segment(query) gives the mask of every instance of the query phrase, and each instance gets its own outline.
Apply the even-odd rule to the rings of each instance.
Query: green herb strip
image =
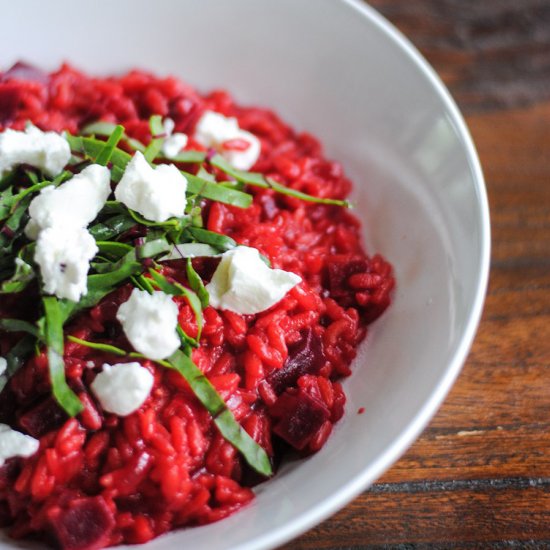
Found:
[[[216,425],[222,436],[236,448],[243,456],[248,464],[257,472],[267,477],[273,474],[269,458],[264,449],[243,429],[216,390],[202,372],[187,355],[178,349],[168,360],[161,363],[178,371],[186,380],[199,400],[212,416]]]
[[[201,243],[181,243],[179,244],[175,244],[169,254],[161,259],[162,261],[171,260],[178,260],[187,258],[202,257],[214,257],[219,255],[219,250],[207,244]]]
[[[197,194],[205,198],[241,208],[248,208],[252,203],[253,199],[251,195],[237,190],[227,188],[186,172],[182,172],[186,178],[188,183],[187,188],[187,193],[192,194]]]
[[[6,318],[2,318],[4,319],[0,319],[0,329],[4,330],[8,332],[24,332],[29,334],[37,338],[39,336],[37,328],[32,324],[22,320]]]
[[[102,121],[100,121],[87,125],[81,132],[82,134],[87,135],[98,135],[108,137],[112,134],[116,127],[115,124]],[[133,138],[130,138],[125,132],[122,137],[132,149],[144,152],[146,147],[139,141]]]
[[[115,238],[127,231],[136,225],[135,219],[125,213],[122,214],[118,214],[107,219],[102,222],[96,224],[89,229],[90,234],[97,240],[104,241]]]
[[[0,287],[0,295],[20,292],[26,288],[27,286],[35,277],[33,268],[27,263],[21,260],[22,261],[16,263],[16,267],[12,276],[7,280],[3,281]]]
[[[95,350],[120,356],[126,356],[127,352],[120,348],[108,344],[89,342],[70,335],[66,339],[72,342]]]
[[[156,286],[166,294],[177,296],[184,296],[187,300],[194,314],[197,325],[198,331],[197,337],[194,343],[197,345],[202,331],[203,325],[202,303],[197,294],[193,291],[186,288],[178,283],[171,283],[161,274],[153,269],[149,269],[149,272]],[[189,338],[187,334],[185,338]]]
[[[159,115],[155,115],[150,118],[149,124],[152,137],[151,141],[143,153],[146,160],[151,164],[159,154],[165,141],[164,130],[162,122],[162,117]]]
[[[199,299],[202,307],[204,309],[209,306],[209,295],[201,278],[198,274],[193,267],[192,263],[191,258],[187,258],[186,270],[187,278],[191,289],[195,292]]]
[[[193,227],[189,227],[186,231],[190,234],[192,238],[199,242],[210,245],[221,251],[225,251],[230,250],[236,246],[237,246],[237,242],[233,239],[225,235],[221,234],[201,228]]]
[[[7,368],[5,374],[0,377],[0,392],[7,382],[8,379],[20,368],[32,353],[35,348],[36,339],[32,336],[26,335],[14,345],[5,357],[7,364]]]
[[[65,367],[63,357],[64,342],[63,341],[63,321],[62,314],[56,297],[44,297],[43,301],[45,316],[45,339],[47,347],[47,355],[51,382],[55,399],[59,404],[70,416],[74,416],[83,410],[83,406],[78,397],[67,384],[65,377]]]
[[[161,155],[161,157],[171,161],[172,162],[177,163],[200,164],[206,160],[206,153],[201,151],[189,150],[184,150],[176,155],[169,158]]]
[[[122,137],[124,133],[124,127],[120,125],[117,125],[109,137],[103,148],[99,154],[96,158],[96,164],[106,166],[111,158],[118,143]]]
[[[344,200],[316,197],[285,186],[272,179],[266,178],[260,173],[242,171],[234,168],[220,155],[216,155],[210,160],[210,164],[216,167],[237,180],[243,183],[263,188],[270,188],[281,194],[301,199],[308,202],[349,207],[349,202]]]

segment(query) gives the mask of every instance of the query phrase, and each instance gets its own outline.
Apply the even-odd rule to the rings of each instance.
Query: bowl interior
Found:
[[[232,517],[213,525],[172,533],[147,545],[152,550],[182,546],[215,549],[268,548],[286,541],[346,504],[400,455],[432,415],[460,369],[477,325],[486,281],[489,233],[485,192],[475,153],[457,110],[439,83],[406,42],[374,12],[352,1],[279,0],[275,2],[248,0],[202,0],[90,2],[21,0],[4,5],[1,43],[4,69],[19,58],[51,70],[64,60],[92,74],[120,73],[133,67],[179,76],[204,91],[218,86],[230,90],[241,103],[272,107],[294,126],[317,135],[325,145],[327,155],[340,161],[355,184],[355,211],[364,223],[365,241],[370,253],[380,252],[396,266],[397,287],[393,305],[372,328],[355,364],[355,372],[345,385],[348,396],[347,412],[323,450],[306,461],[287,463],[275,479],[257,488],[257,502]],[[13,542],[5,538],[0,547],[13,547]],[[357,414],[358,407],[365,407],[365,414]]]

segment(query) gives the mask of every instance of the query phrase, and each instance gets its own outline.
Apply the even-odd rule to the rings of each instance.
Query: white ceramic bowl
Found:
[[[381,251],[395,266],[398,285],[393,305],[371,329],[368,340],[354,366],[355,372],[345,385],[348,396],[347,413],[322,451],[305,461],[285,465],[273,480],[258,487],[255,502],[237,514],[214,525],[175,532],[149,543],[148,550],[180,547],[217,549],[266,549],[284,543],[329,516],[361,492],[400,456],[431,418],[457,376],[473,338],[480,314],[487,281],[489,250],[489,222],[486,195],[479,163],[464,122],[446,89],[413,47],[386,20],[357,0],[201,0],[128,0],[91,2],[22,0],[3,3],[0,42],[4,68],[20,58],[52,70],[64,59],[93,74],[118,73],[135,66],[163,74],[175,74],[204,90],[225,86],[240,102],[271,107],[297,128],[306,129],[322,139],[329,157],[340,160],[356,185],[356,213],[362,218],[369,251]],[[362,416],[355,413],[362,405],[367,410]],[[4,538],[3,549],[14,545]]]

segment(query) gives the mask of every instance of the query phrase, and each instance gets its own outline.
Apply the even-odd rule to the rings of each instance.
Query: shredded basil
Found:
[[[147,161],[151,163],[153,162],[160,152],[165,141],[164,130],[162,122],[162,117],[159,115],[155,115],[150,118],[149,123],[151,133],[152,137],[151,141],[144,151],[144,156]]]
[[[109,239],[113,239],[119,236],[136,225],[136,221],[131,216],[124,213],[125,214],[118,214],[109,218],[102,222],[96,224],[89,229],[89,231],[95,239],[104,241]]]
[[[208,244],[200,243],[183,243],[179,244],[174,244],[168,255],[161,258],[162,261],[199,257],[212,257],[220,255],[218,250]]]
[[[316,197],[294,189],[285,186],[270,178],[266,178],[260,173],[242,171],[234,168],[220,155],[215,155],[210,161],[211,164],[237,180],[243,183],[263,188],[271,188],[279,193],[297,198],[309,202],[347,207],[350,206],[348,201],[344,200]]]
[[[16,293],[20,292],[25,289],[28,285],[35,277],[34,270],[31,265],[19,258],[17,262],[14,259],[15,265],[15,270],[9,279],[3,281],[0,287],[0,295]]]
[[[81,131],[82,134],[87,135],[98,135],[107,137],[111,136],[117,125],[107,122],[99,121],[88,125]],[[130,138],[125,132],[122,137],[132,149],[144,152],[146,147],[139,141],[133,138]]]
[[[186,230],[190,235],[193,238],[198,242],[210,245],[221,251],[227,251],[237,246],[237,242],[233,239],[227,236],[201,228],[195,227],[190,227]]]
[[[208,292],[205,287],[203,281],[194,269],[190,258],[187,259],[186,270],[187,278],[190,286],[199,298],[202,308],[205,309],[209,304],[209,296]]]
[[[184,150],[176,155],[169,158],[169,159],[161,154],[160,156],[174,163],[199,164],[205,161],[206,157],[206,153],[201,151],[189,150]]]
[[[8,332],[24,332],[29,334],[37,338],[38,336],[38,331],[36,327],[30,323],[22,320],[6,318],[2,318],[0,321],[0,329],[4,330]]]
[[[89,348],[119,356],[124,356],[128,353],[122,349],[112,345],[101,343],[97,343],[83,340],[74,336],[69,335],[66,339],[72,342]]]
[[[106,166],[114,152],[117,145],[124,133],[124,127],[120,125],[117,125],[109,137],[103,148],[99,154],[96,158],[96,164]]]
[[[194,344],[198,343],[202,330],[203,324],[202,303],[197,294],[193,291],[176,282],[172,283],[167,280],[164,276],[154,269],[150,269],[149,272],[156,286],[165,293],[174,296],[184,296],[187,300],[194,314],[198,329],[198,334]]]
[[[190,358],[181,351],[177,351],[167,360],[161,363],[177,370],[188,383],[199,400],[212,416],[215,424],[224,438],[240,451],[247,463],[256,471],[265,476],[271,476],[273,472],[268,455],[240,425],[236,420],[224,401],[206,377]]]
[[[69,416],[74,416],[83,410],[83,406],[78,397],[67,384],[65,377],[65,367],[63,357],[64,344],[63,341],[63,320],[57,299],[51,296],[43,298],[43,302],[45,317],[45,332],[44,337],[47,347],[47,354],[50,376],[54,397],[60,406],[66,411]]]

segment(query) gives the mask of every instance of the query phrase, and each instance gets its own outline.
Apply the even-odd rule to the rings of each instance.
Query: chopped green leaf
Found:
[[[71,416],[78,414],[84,407],[77,396],[67,384],[65,377],[65,367],[63,357],[64,342],[63,341],[63,321],[57,298],[51,297],[43,297],[43,301],[45,316],[45,332],[44,336],[47,347],[47,355],[51,382],[54,396],[59,405]]]
[[[130,215],[125,213],[123,214],[118,214],[101,222],[96,224],[89,229],[89,231],[96,240],[104,241],[109,239],[113,239],[121,235],[121,234],[135,226],[136,222]]]
[[[19,258],[15,260],[15,270],[12,276],[7,280],[3,281],[0,287],[0,295],[21,292],[35,277],[33,268],[27,263]]]
[[[106,166],[114,152],[117,145],[124,133],[124,127],[120,125],[117,125],[109,137],[103,148],[96,158],[96,164]]]
[[[221,234],[201,228],[194,227],[190,227],[186,230],[195,240],[201,243],[208,244],[216,248],[221,251],[227,251],[238,245],[235,240],[225,235]]]
[[[194,313],[198,331],[196,342],[200,339],[203,325],[202,302],[194,291],[186,288],[182,284],[169,282],[163,275],[153,269],[149,269],[149,272],[154,282],[164,293],[175,296],[184,296],[187,300]]]
[[[122,349],[112,345],[101,343],[97,343],[84,340],[78,338],[70,335],[66,337],[70,341],[89,348],[120,356],[128,355],[126,351]]]
[[[261,173],[243,171],[236,169],[222,156],[218,154],[213,157],[210,161],[210,164],[218,168],[227,174],[242,182],[256,186],[265,188],[269,188],[270,186],[264,177]]]
[[[199,400],[213,417],[215,424],[224,438],[240,451],[247,463],[256,471],[265,476],[269,476],[273,473],[268,455],[239,424],[219,394],[199,368],[194,364],[190,357],[186,356],[182,351],[178,350],[168,360],[163,362],[178,371],[188,383]]]
[[[201,151],[189,150],[184,150],[176,155],[169,158],[159,155],[163,158],[169,160],[174,163],[181,163],[198,164],[204,162],[206,158],[206,153]]]
[[[81,131],[82,134],[87,135],[97,135],[101,136],[108,137],[112,134],[116,127],[116,124],[111,123],[103,121],[99,121],[88,125]],[[133,138],[130,138],[125,132],[122,137],[128,144],[132,149],[141,151],[142,153],[145,149],[145,146],[139,141]]]
[[[200,301],[202,308],[205,309],[209,304],[209,295],[206,289],[202,280],[198,274],[193,267],[192,263],[190,258],[187,258],[186,271],[188,281],[191,288],[197,295]]]
[[[162,117],[159,115],[154,115],[150,118],[149,122],[152,138],[149,144],[143,153],[146,160],[151,163],[153,162],[160,152],[165,141],[164,128],[162,122]]]
[[[29,334],[37,338],[38,336],[38,331],[36,327],[30,323],[23,320],[6,318],[2,318],[0,321],[0,329],[4,330],[8,332],[24,332]]]
[[[305,201],[323,204],[340,206],[348,208],[350,207],[350,203],[346,200],[315,197],[294,189],[285,186],[268,177],[267,181],[272,189],[282,194],[300,199]]]
[[[24,363],[31,354],[35,348],[36,339],[32,336],[26,335],[14,345],[5,357],[7,364],[5,375],[0,378],[0,391],[2,390],[8,378],[12,376]]]
[[[219,250],[207,244],[199,243],[183,243],[179,244],[174,244],[168,255],[161,258],[162,261],[199,257],[212,257],[220,254]]]
[[[186,172],[182,172],[188,181],[187,192],[191,194],[197,194],[208,199],[242,208],[248,208],[252,202],[252,196],[244,192],[224,187],[220,185]]]
[[[211,164],[237,180],[247,184],[263,188],[271,188],[277,192],[285,195],[294,197],[309,202],[324,204],[336,205],[345,207],[349,207],[349,202],[344,200],[316,197],[283,185],[270,178],[266,178],[260,173],[242,171],[234,168],[220,155],[215,155],[210,161]]]

